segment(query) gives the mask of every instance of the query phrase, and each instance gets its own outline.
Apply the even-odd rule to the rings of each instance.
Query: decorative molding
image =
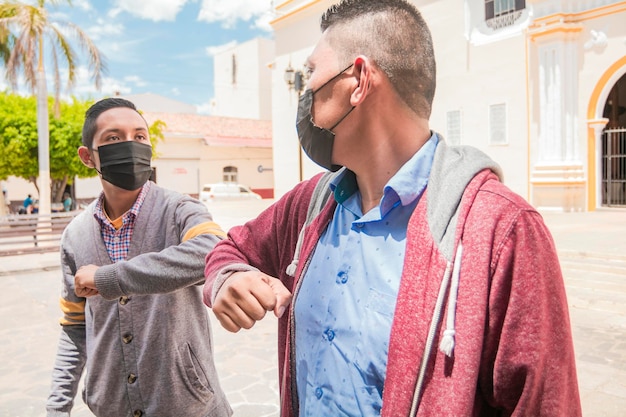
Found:
[[[533,24],[538,25],[551,24],[556,21],[563,20],[567,22],[580,22],[620,13],[626,11],[626,1],[604,0],[595,0],[592,5],[589,0],[568,0],[565,2],[543,2],[549,4],[549,7],[537,3],[533,6],[535,18]]]
[[[587,125],[594,130],[594,132],[597,136],[601,133],[604,128],[608,123],[609,119],[607,118],[601,118],[597,119],[593,119],[587,120]]]
[[[549,37],[550,35],[558,37],[566,37],[572,35],[579,35],[583,30],[583,25],[576,23],[562,21],[551,24],[538,26],[532,25],[528,27],[528,37],[530,41],[534,42],[541,38]]]
[[[556,33],[562,33],[581,32],[583,27],[581,23],[594,19],[610,15],[626,12],[626,1],[623,1],[615,3],[602,5],[598,7],[590,9],[584,9],[582,1],[575,12],[569,13],[561,12],[542,15],[539,7],[535,7],[537,12],[533,21],[528,27],[528,33],[530,40],[534,41],[539,37]]]
[[[589,30],[591,37],[584,45],[584,50],[590,50],[597,47],[597,48],[601,49],[606,47],[608,43],[607,35],[602,31]]]

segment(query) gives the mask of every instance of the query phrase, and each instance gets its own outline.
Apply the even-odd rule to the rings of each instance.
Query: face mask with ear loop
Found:
[[[302,148],[309,158],[316,163],[324,168],[334,172],[342,167],[332,163],[332,153],[335,135],[332,131],[354,110],[355,105],[329,129],[326,129],[318,126],[313,122],[312,115],[313,95],[319,91],[354,65],[351,64],[314,91],[309,88],[300,96],[297,115],[297,122],[296,126],[299,140]]]
[[[118,143],[102,146],[92,151],[98,152],[100,161],[100,172],[94,167],[103,179],[120,188],[131,191],[141,188],[148,180],[152,172],[151,164],[152,152],[152,146],[134,141],[123,141]]]

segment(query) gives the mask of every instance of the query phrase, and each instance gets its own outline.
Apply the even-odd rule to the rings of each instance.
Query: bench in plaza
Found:
[[[13,214],[6,216],[0,218],[0,256],[10,256],[31,253],[53,252],[59,250],[61,237],[63,231],[67,225],[80,211],[76,211],[52,213],[50,215],[30,214]]]

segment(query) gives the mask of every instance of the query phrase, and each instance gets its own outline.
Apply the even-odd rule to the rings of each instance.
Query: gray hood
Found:
[[[458,207],[465,189],[474,176],[484,169],[491,169],[502,181],[502,172],[498,164],[480,150],[467,146],[450,146],[446,144],[441,135],[440,140],[436,150],[428,184],[427,216],[430,230],[434,240],[447,261],[453,261],[454,237],[457,223]]]

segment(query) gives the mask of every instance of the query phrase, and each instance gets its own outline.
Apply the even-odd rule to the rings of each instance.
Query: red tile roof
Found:
[[[206,144],[210,146],[229,147],[251,147],[272,148],[272,125],[270,121],[212,116],[196,114],[182,113],[148,112],[142,112],[149,125],[158,120],[165,122],[164,132],[166,136],[190,136],[203,138]]]

